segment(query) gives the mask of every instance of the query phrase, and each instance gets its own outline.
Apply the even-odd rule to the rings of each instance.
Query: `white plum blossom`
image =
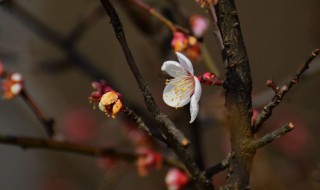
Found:
[[[178,108],[184,106],[190,102],[190,111],[191,117],[190,124],[194,121],[198,113],[199,109],[198,101],[199,101],[202,91],[200,82],[196,76],[194,76],[194,72],[193,67],[191,61],[187,57],[180,53],[176,52],[179,62],[173,61],[167,61],[162,64],[161,70],[167,72],[171,76],[175,78],[167,80],[165,88],[163,94],[163,99],[166,104],[172,107]]]

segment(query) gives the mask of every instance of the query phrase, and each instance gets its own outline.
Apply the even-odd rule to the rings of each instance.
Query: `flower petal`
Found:
[[[182,75],[187,75],[187,73],[182,65],[175,61],[168,61],[164,62],[161,68],[162,71],[166,71],[170,76],[175,77]]]
[[[181,107],[185,105],[190,102],[190,93],[192,92],[182,92],[178,91],[177,86],[173,84],[175,83],[172,81],[170,81],[166,86],[163,93],[163,99],[166,104],[172,107]]]
[[[191,62],[187,57],[182,54],[178,52],[176,52],[178,58],[181,65],[192,75],[194,74],[193,66]]]
[[[193,96],[195,97],[196,101],[199,101],[202,91],[202,88],[200,82],[196,76],[194,76],[195,83],[195,87]]]
[[[192,96],[191,99],[190,106],[190,110],[191,118],[190,123],[192,123],[196,118],[198,114],[199,109],[198,100],[197,101],[196,96]]]

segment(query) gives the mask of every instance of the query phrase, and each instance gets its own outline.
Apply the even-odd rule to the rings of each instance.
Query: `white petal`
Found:
[[[196,118],[198,114],[199,109],[198,100],[197,101],[195,96],[192,96],[191,99],[190,106],[190,110],[191,118],[190,123],[192,123]]]
[[[18,82],[22,81],[22,75],[19,73],[13,73],[11,76],[11,80]]]
[[[200,82],[197,77],[194,76],[195,84],[195,88],[193,96],[195,97],[196,101],[199,101],[202,91],[202,88]]]
[[[168,61],[164,62],[161,68],[161,70],[167,72],[170,76],[175,77],[182,75],[187,75],[187,73],[182,65],[175,61]]]
[[[178,52],[176,52],[178,58],[180,63],[189,73],[193,75],[194,73],[193,66],[191,62],[187,57],[182,54]]]
[[[107,112],[105,105],[103,105],[100,101],[98,105],[98,106],[101,111],[106,112]]]
[[[172,107],[181,107],[185,105],[190,102],[190,94],[189,92],[183,93],[178,93],[178,94],[174,91],[178,90],[176,88],[176,86],[174,86],[172,81],[170,81],[166,86],[163,93],[163,99],[166,104]]]

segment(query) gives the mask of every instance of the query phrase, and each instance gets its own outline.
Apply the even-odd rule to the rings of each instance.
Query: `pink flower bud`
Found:
[[[173,38],[171,42],[171,46],[173,47],[174,51],[179,52],[184,51],[188,44],[188,40],[186,36],[181,32],[175,32]]]
[[[114,90],[108,85],[106,81],[102,80],[99,82],[94,82],[93,81],[92,86],[96,91],[92,92],[90,96],[89,97],[89,101],[92,102],[97,102],[100,110],[106,113],[107,116],[112,116],[110,117],[115,118],[116,114],[121,111],[123,107],[122,100],[122,95]]]
[[[141,176],[145,176],[150,172],[148,171],[152,168],[160,169],[162,166],[163,159],[161,154],[159,153],[154,152],[150,149],[144,147],[137,149],[137,153],[140,155],[137,161],[137,166],[138,172]]]
[[[166,177],[165,176],[165,181],[168,190],[181,190],[188,184],[189,180],[189,178],[187,174],[179,169],[175,168],[173,168],[168,171]]]
[[[251,125],[254,125],[255,122],[260,113],[257,109],[253,109],[253,111],[251,119]]]
[[[193,15],[191,16],[190,17],[190,23],[193,33],[196,37],[202,37],[207,30],[208,28],[208,22],[206,18],[200,15]]]
[[[1,77],[4,73],[4,69],[2,61],[0,59],[0,75]]]

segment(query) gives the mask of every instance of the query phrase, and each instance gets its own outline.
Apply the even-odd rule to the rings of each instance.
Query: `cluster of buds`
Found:
[[[218,2],[218,0],[196,0],[196,2],[200,4],[201,7],[212,5],[216,5]]]
[[[1,62],[0,63],[0,77],[3,78],[1,85],[3,93],[2,97],[5,99],[11,99],[17,96],[22,92],[23,88],[23,78],[21,74],[19,73],[9,73],[11,74],[6,73]]]
[[[188,183],[190,179],[189,178],[187,174],[179,169],[175,168],[173,168],[168,171],[166,177],[165,176],[165,181],[168,190],[182,190]]]
[[[97,102],[98,104],[99,109],[105,113],[108,117],[110,116],[115,119],[116,114],[120,111],[121,111],[123,107],[122,100],[122,95],[116,91],[111,88],[107,83],[106,81],[102,80],[99,81],[101,82],[94,82],[93,81],[92,86],[96,91],[92,92],[89,98],[90,102]]]
[[[145,147],[142,147],[137,149],[137,152],[139,155],[137,162],[137,166],[138,172],[141,176],[146,176],[151,168],[160,169],[162,166],[163,158],[161,154],[155,152],[150,149]]]
[[[188,57],[192,60],[196,60],[200,58],[201,56],[201,48],[200,44],[198,40],[195,36],[187,35],[181,32],[175,32],[173,38],[171,42],[171,45],[174,51],[177,52],[182,52],[186,53],[187,57]]]

